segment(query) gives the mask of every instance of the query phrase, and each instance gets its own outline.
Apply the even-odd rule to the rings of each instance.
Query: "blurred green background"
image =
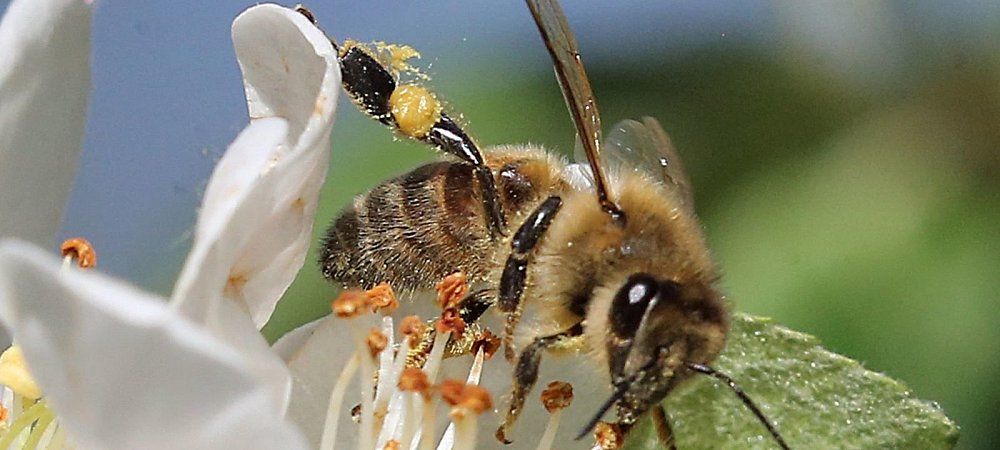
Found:
[[[606,127],[621,119],[650,115],[659,119],[675,141],[693,180],[699,212],[731,298],[738,310],[773,317],[790,327],[818,336],[832,349],[907,382],[920,397],[938,402],[962,427],[960,448],[997,448],[1000,444],[1000,358],[1000,276],[1000,180],[1000,71],[994,42],[924,40],[915,35],[891,43],[891,53],[851,67],[852,59],[818,54],[814,43],[798,41],[792,29],[781,42],[754,43],[728,37],[723,29],[717,39],[691,49],[662,54],[634,48],[585,56]],[[540,42],[535,50],[505,54],[432,55],[434,86],[466,120],[482,145],[531,141],[563,153],[571,149],[573,131]],[[364,118],[348,104],[342,104],[333,137],[334,158],[318,219],[317,238],[351,197],[435,157],[420,145],[394,139],[386,129]],[[266,330],[272,339],[291,327],[324,314],[335,291],[313,270],[303,270]],[[893,69],[881,74],[883,58],[892,59]]]
[[[594,83],[606,128],[622,119],[650,115],[658,118],[673,138],[693,179],[698,209],[734,307],[818,336],[831,348],[908,383],[919,397],[939,402],[962,428],[961,449],[1000,449],[1000,226],[1000,2],[918,0],[907,2],[755,2],[622,0],[618,2],[564,2]],[[64,236],[86,236],[100,249],[102,269],[157,292],[169,293],[187,250],[201,195],[216,160],[247,121],[242,88],[229,37],[231,19],[253,2],[238,0],[147,2],[100,0],[94,16],[93,89],[80,172],[63,227]],[[469,0],[347,2],[324,0],[307,2],[331,36],[408,43],[421,50],[434,87],[464,118],[482,145],[534,141],[562,153],[571,151],[573,133],[546,54],[522,3]],[[317,237],[352,196],[436,156],[415,143],[399,141],[342,100],[333,137],[333,160],[317,223]],[[326,312],[335,291],[309,262],[266,329],[269,339]]]

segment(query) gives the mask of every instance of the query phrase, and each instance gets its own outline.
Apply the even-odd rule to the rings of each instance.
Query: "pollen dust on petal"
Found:
[[[316,99],[314,106],[313,116],[322,116],[325,112],[325,104],[327,99],[326,95],[320,94]]]
[[[292,210],[299,214],[304,214],[305,210],[306,202],[302,197],[298,197],[292,203]]]
[[[238,298],[242,297],[242,293],[246,284],[248,281],[248,276],[242,273],[236,272],[231,272],[228,278],[224,291],[224,296],[231,298]]]

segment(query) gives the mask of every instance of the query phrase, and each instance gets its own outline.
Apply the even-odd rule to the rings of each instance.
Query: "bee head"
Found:
[[[605,344],[612,383],[615,387],[620,424],[631,424],[652,406],[658,404],[677,383],[691,375],[686,363],[706,364],[713,360],[723,348],[728,327],[728,314],[719,293],[711,286],[696,282],[682,283],[644,273],[637,273],[628,277],[614,296],[609,312]]]

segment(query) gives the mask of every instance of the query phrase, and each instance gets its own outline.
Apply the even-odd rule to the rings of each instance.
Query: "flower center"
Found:
[[[0,387],[2,391],[0,398],[0,449],[16,448],[27,449],[61,449],[65,447],[66,434],[55,414],[48,404],[30,371],[20,346],[13,345],[0,354]],[[82,238],[72,238],[63,242],[60,249],[63,257],[63,271],[92,268],[96,265],[97,255],[90,242]]]

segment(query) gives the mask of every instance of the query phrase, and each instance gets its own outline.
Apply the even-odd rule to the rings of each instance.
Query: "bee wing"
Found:
[[[694,211],[693,194],[689,180],[685,173],[682,162],[669,137],[655,118],[645,117],[641,121],[631,120],[621,121],[612,128],[602,148],[602,163],[607,167],[619,170],[630,170],[643,172],[662,182],[669,191],[677,196],[689,210]]]
[[[601,122],[595,98],[584,68],[575,38],[561,8],[555,0],[527,0],[527,3],[552,59],[557,77],[570,113],[574,121],[579,139],[583,146],[594,182],[595,191],[603,207],[613,214],[618,214],[618,208],[609,200],[606,177],[600,165]]]

